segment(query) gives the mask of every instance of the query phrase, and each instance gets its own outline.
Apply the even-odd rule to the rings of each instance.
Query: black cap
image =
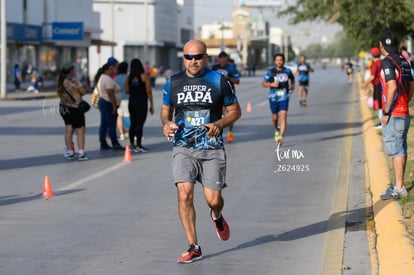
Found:
[[[384,32],[383,33],[380,38],[380,42],[381,42],[385,50],[390,53],[398,52],[398,39],[396,35],[392,32],[389,30],[388,30]]]
[[[228,54],[226,52],[222,51],[221,51],[218,56],[219,57],[228,57]]]

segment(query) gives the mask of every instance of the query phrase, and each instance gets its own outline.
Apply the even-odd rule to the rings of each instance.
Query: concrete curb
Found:
[[[0,101],[8,101],[27,100],[34,100],[47,99],[59,97],[55,91],[52,92],[43,92],[36,94],[28,92],[10,93],[8,93],[6,98],[1,98]]]
[[[366,104],[365,100],[360,101],[362,121],[362,127],[365,149],[367,172],[366,178],[367,187],[371,194],[376,236],[376,249],[378,258],[378,262],[371,265],[378,264],[378,267],[372,268],[373,272],[377,270],[379,275],[397,274],[401,275],[408,274],[414,274],[414,248],[409,238],[406,230],[404,226],[401,222],[402,218],[400,204],[396,201],[391,200],[383,201],[380,198],[381,193],[388,187],[389,181],[389,175],[386,157],[383,147],[383,143],[377,129],[374,128],[371,111]]]

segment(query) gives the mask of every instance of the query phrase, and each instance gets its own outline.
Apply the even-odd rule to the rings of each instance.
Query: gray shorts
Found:
[[[198,180],[206,189],[217,190],[221,190],[227,186],[225,182],[226,170],[226,154],[224,149],[210,150],[196,150],[178,146],[174,146],[173,149],[172,172],[173,170],[174,183],[176,184],[180,182],[190,182],[195,184]]]
[[[382,129],[383,133],[383,137],[385,150],[386,154],[390,157],[405,156],[407,155],[407,136],[410,123],[410,116],[391,116],[389,121],[387,125],[383,125]]]

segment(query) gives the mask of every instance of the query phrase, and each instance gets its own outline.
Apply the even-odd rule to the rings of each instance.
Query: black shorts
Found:
[[[72,125],[72,127],[76,129],[77,128],[85,127],[85,115],[77,108],[70,107],[68,106],[60,105],[59,108],[59,112],[63,119],[65,123],[65,125]]]
[[[375,110],[379,110],[382,109],[382,88],[381,84],[376,84],[378,85],[374,85],[373,96],[374,104],[374,108]]]
[[[308,80],[306,81],[299,81],[299,86],[305,86],[305,87],[309,86],[309,81]]]

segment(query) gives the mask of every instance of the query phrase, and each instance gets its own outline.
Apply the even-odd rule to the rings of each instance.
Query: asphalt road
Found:
[[[236,91],[244,113],[234,128],[235,142],[226,145],[228,164],[227,180],[229,188],[224,191],[225,207],[223,213],[231,228],[231,238],[224,243],[216,237],[201,190],[201,184],[196,187],[197,228],[204,259],[198,262],[186,265],[176,263],[177,256],[188,248],[177,214],[176,190],[171,180],[171,144],[162,135],[158,113],[148,116],[143,144],[151,150],[146,153],[134,153],[132,163],[123,162],[124,152],[100,151],[98,140],[99,112],[93,108],[87,115],[87,137],[86,146],[90,161],[68,161],[62,158],[64,125],[58,111],[58,99],[0,102],[0,274],[295,274],[371,274],[371,266],[364,219],[366,213],[363,150],[358,103],[359,97],[338,67],[333,67],[324,72],[317,67],[311,78],[310,94],[307,108],[300,107],[297,100],[297,89],[291,97],[287,131],[283,147],[278,150],[273,139],[273,131],[267,99],[268,90],[260,87],[263,72],[258,72],[256,77],[243,77]],[[47,201],[41,197],[45,176],[49,177],[55,196]],[[161,107],[162,86],[158,86],[154,91],[156,111]],[[253,107],[250,113],[245,110],[248,103]]]

